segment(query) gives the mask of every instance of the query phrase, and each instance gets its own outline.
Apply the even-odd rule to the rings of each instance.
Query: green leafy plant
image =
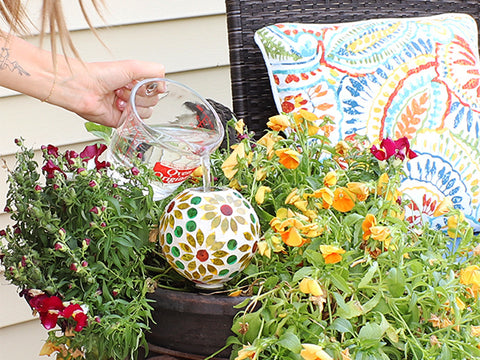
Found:
[[[216,176],[224,177],[255,205],[262,222],[263,237],[257,255],[237,285],[251,298],[246,310],[240,313],[233,326],[235,334],[229,341],[235,349],[231,359],[343,359],[469,359],[480,357],[480,309],[479,304],[480,276],[478,240],[460,211],[454,209],[448,197],[437,206],[435,216],[443,216],[443,228],[436,228],[416,217],[409,200],[399,192],[405,162],[417,155],[411,150],[407,138],[394,140],[386,138],[374,147],[364,137],[352,136],[336,144],[329,143],[328,134],[332,124],[327,119],[321,120],[302,109],[298,114],[272,117],[268,124],[270,128],[260,140],[256,141],[236,122],[241,141],[222,163],[222,171]]]
[[[144,333],[148,329],[152,308],[146,298],[147,292],[152,290],[154,284],[147,274],[145,259],[155,247],[148,235],[156,223],[162,208],[162,202],[153,202],[148,170],[141,166],[129,168],[117,167],[115,170],[122,180],[114,177],[107,161],[101,161],[100,156],[107,146],[99,144],[87,146],[79,155],[73,151],[59,152],[58,148],[51,145],[42,148],[43,161],[40,167],[34,159],[34,152],[23,145],[23,139],[15,140],[20,149],[16,156],[17,164],[8,177],[9,188],[5,210],[10,213],[13,225],[1,231],[7,242],[1,249],[6,278],[17,286],[34,311],[39,313],[41,322],[49,331],[48,340],[40,353],[47,354],[58,352],[57,358],[122,359],[134,356],[137,349],[145,343]]]

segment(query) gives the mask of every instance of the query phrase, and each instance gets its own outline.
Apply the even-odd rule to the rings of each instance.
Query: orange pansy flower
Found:
[[[332,205],[332,207],[338,211],[343,212],[347,212],[353,209],[353,208],[355,204],[355,195],[349,190],[346,188],[340,187],[334,190],[334,197]]]
[[[295,247],[299,247],[306,243],[306,241],[299,233],[296,227],[290,227],[290,228],[281,234],[282,239],[285,244],[289,246]]]
[[[275,151],[275,153],[279,158],[279,162],[284,166],[289,169],[296,169],[298,166],[300,162],[300,155],[297,151],[290,149],[280,149]]]
[[[342,254],[346,253],[343,249],[332,245],[320,245],[320,250],[324,259],[326,264],[332,264],[340,262],[342,259]]]

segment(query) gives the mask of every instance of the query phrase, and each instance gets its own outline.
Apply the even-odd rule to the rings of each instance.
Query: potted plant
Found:
[[[236,335],[228,340],[235,348],[232,359],[303,359],[307,360],[354,359],[468,359],[480,356],[479,255],[478,239],[460,211],[455,209],[450,198],[444,198],[436,208],[434,214],[443,226],[437,228],[414,217],[409,200],[398,191],[407,161],[416,156],[407,139],[384,139],[378,144],[370,144],[365,137],[353,135],[336,144],[330,143],[327,136],[332,124],[328,119],[318,119],[314,114],[301,110],[296,114],[274,116],[268,120],[269,129],[261,139],[254,141],[237,124],[242,140],[222,164],[222,169],[230,184],[251,199],[262,222],[263,239],[258,244],[259,251],[237,286],[245,286],[250,297],[250,304],[236,319],[233,328]]]
[[[405,162],[416,155],[406,139],[386,139],[372,146],[365,137],[352,136],[334,145],[328,141],[329,119],[321,120],[302,109],[298,114],[270,118],[268,132],[256,141],[240,121],[231,120],[229,125],[237,132],[238,144],[219,150],[211,157],[214,185],[235,188],[254,206],[260,222],[262,236],[252,262],[224,288],[231,296],[241,296],[242,308],[231,325],[234,333],[224,344],[232,347],[231,359],[460,359],[480,356],[478,345],[480,338],[479,277],[477,238],[461,213],[446,198],[435,211],[444,221],[444,229],[433,229],[427,224],[408,221],[408,199],[403,198],[398,190]],[[150,285],[193,291],[193,285],[182,278],[164,260],[157,247],[159,217],[170,199],[157,203],[151,200],[151,172],[140,165],[122,170],[127,181],[121,187],[108,173],[98,155],[104,146],[98,144],[76,157],[69,153],[61,154],[52,146],[44,148],[46,183],[41,185],[30,152],[23,147],[18,156],[18,168],[12,172],[7,207],[17,224],[3,232],[8,241],[3,250],[7,276],[22,289],[31,306],[39,312],[43,324],[62,326],[49,334],[48,351],[58,350],[60,358],[97,358],[98,354],[119,359],[132,356],[145,339],[145,330],[151,325],[152,307],[147,295]],[[201,178],[195,174],[181,189],[197,186]],[[119,331],[121,321],[129,322],[130,331]],[[82,158],[95,164],[90,171]],[[108,243],[120,233],[122,240]],[[80,189],[90,192],[83,197]],[[102,341],[102,352],[96,347]]]
[[[62,153],[53,145],[42,147],[43,161],[40,168],[34,158],[34,152],[26,148],[21,138],[15,141],[20,148],[15,169],[9,171],[9,188],[5,210],[10,213],[13,225],[1,231],[6,240],[1,252],[6,278],[19,287],[20,295],[24,297],[49,333],[41,354],[57,353],[59,359],[85,358],[90,359],[123,359],[133,356],[141,345],[145,344],[144,333],[151,318],[151,306],[145,295],[153,289],[154,283],[148,276],[145,259],[153,247],[155,239],[149,238],[149,232],[154,226],[162,209],[160,203],[153,202],[147,175],[139,175],[143,168],[117,168],[124,179],[120,184],[109,172],[109,164],[99,158],[107,147],[102,144],[89,145],[81,152],[67,151]]]

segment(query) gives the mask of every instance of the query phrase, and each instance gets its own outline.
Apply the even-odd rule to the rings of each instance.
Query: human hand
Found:
[[[74,98],[72,102],[66,106],[60,105],[76,113],[84,119],[108,126],[117,127],[119,124],[121,114],[125,107],[130,95],[131,90],[138,81],[145,78],[164,77],[165,74],[163,65],[156,63],[131,60],[119,61],[91,63],[86,64],[87,70],[81,75],[74,74],[74,78],[77,80],[74,84],[70,79],[70,86],[74,88],[72,94]],[[139,91],[137,97],[136,104],[140,111],[148,112],[150,107],[156,104],[159,98],[145,91]],[[161,92],[161,89],[157,89],[156,92]]]

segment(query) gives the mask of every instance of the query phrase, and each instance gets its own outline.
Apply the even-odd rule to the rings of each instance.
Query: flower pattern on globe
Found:
[[[337,24],[313,24],[285,23],[268,26],[257,31],[255,39],[263,54],[272,84],[272,89],[279,113],[295,113],[303,109],[318,115],[319,119],[329,118],[333,121],[330,130],[318,129],[319,134],[328,135],[333,145],[353,134],[367,135],[371,142],[378,144],[387,137],[398,139],[406,137],[419,157],[407,164],[405,181],[400,190],[406,193],[416,205],[410,207],[407,216],[417,223],[428,223],[438,228],[445,227],[446,219],[431,217],[431,211],[423,212],[424,203],[436,204],[445,196],[451,197],[455,208],[463,211],[476,230],[480,230],[479,188],[480,174],[480,151],[476,145],[480,136],[480,70],[477,40],[477,27],[473,18],[464,14],[445,14],[423,18],[383,19]]]

